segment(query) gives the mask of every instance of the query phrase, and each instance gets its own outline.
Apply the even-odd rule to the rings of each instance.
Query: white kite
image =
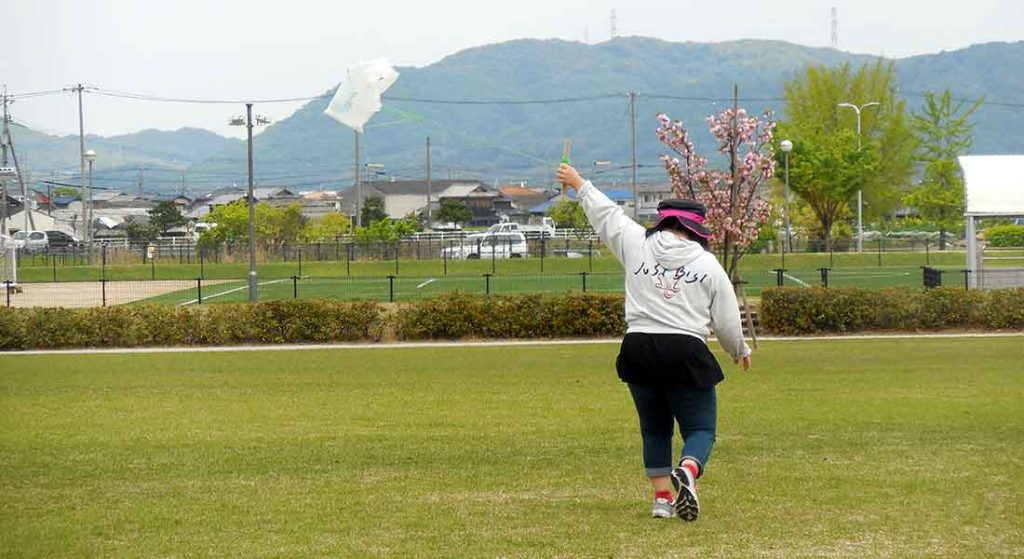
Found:
[[[361,133],[366,122],[382,108],[381,96],[398,78],[399,74],[385,58],[361,63],[350,69],[346,80],[338,87],[333,99],[323,112],[345,125]]]

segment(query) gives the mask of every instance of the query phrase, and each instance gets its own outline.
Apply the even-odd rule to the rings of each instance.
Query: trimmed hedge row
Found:
[[[576,294],[544,297],[536,295],[500,296],[484,297],[455,293],[401,308],[395,315],[395,335],[400,339],[455,339],[467,337],[480,338],[524,338],[606,336],[621,335],[625,330],[623,295]]]
[[[482,297],[456,293],[387,311],[384,306],[372,301],[342,302],[323,300],[289,300],[190,307],[156,305],[95,308],[0,308],[0,350],[76,348],[89,347],[135,347],[248,344],[314,343],[346,341],[376,341],[387,335],[402,339],[517,338],[611,336],[625,331],[622,295],[571,294],[552,297],[526,296],[502,296]]]
[[[306,299],[197,307],[141,306],[73,309],[56,308],[0,309],[0,350],[96,347],[128,347],[376,341],[385,336],[405,340],[479,338],[521,338],[618,336],[625,331],[622,295],[587,294],[494,296],[486,297],[456,293],[392,308],[370,301],[343,302]],[[947,328],[1007,329],[1024,327],[1024,289],[982,291],[942,288],[925,291],[909,289],[868,290],[855,288],[783,288],[764,289],[760,310],[760,323],[767,333],[788,335],[853,332],[867,330],[937,330]]]
[[[133,347],[203,345],[306,343],[376,339],[380,334],[382,323],[379,305],[374,302],[338,302],[315,300],[286,300],[244,304],[211,305],[204,307],[179,307],[162,305],[126,306],[99,308],[0,308],[0,350],[96,347]]]
[[[856,288],[782,288],[763,289],[759,316],[762,327],[769,333],[788,335],[823,333],[842,333],[869,330],[889,330],[906,331],[974,328],[979,329],[1024,329],[1024,289],[973,291],[949,287],[928,290],[900,289],[871,290]]]

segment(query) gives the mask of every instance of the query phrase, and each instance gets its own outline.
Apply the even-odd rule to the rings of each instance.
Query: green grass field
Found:
[[[981,339],[829,340],[763,343],[748,374],[727,367],[727,381],[720,386],[720,429],[716,450],[700,489],[702,516],[695,524],[647,519],[649,496],[640,463],[640,441],[629,396],[612,372],[616,345],[314,350],[310,351],[0,356],[0,555],[7,557],[716,557],[1018,557],[1024,554],[1024,385],[1022,337]]]

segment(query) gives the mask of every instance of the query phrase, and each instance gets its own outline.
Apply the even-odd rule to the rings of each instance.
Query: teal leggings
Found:
[[[672,439],[677,422],[683,439],[683,446],[679,459],[692,458],[699,466],[701,475],[710,456],[715,439],[717,419],[717,403],[715,387],[705,389],[684,387],[665,388],[632,383],[628,385],[638,414],[643,444],[643,459],[646,476],[651,477],[666,476],[671,473],[673,466]]]

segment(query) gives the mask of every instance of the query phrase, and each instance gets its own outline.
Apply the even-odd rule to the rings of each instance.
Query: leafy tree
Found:
[[[158,231],[152,224],[146,224],[138,223],[130,216],[124,221],[123,228],[128,239],[133,240],[151,240],[156,238]]]
[[[331,240],[348,233],[351,228],[351,220],[345,215],[341,213],[330,213],[316,220],[308,222],[302,232],[301,237],[308,242],[313,242],[321,240]]]
[[[590,224],[581,206],[578,201],[567,198],[563,198],[554,204],[548,209],[547,214],[555,223],[556,227],[563,228],[571,228],[580,236],[584,235],[589,230]]]
[[[729,170],[707,169],[707,158],[697,153],[687,131],[679,120],[673,121],[665,114],[658,114],[657,138],[680,157],[663,155],[661,159],[677,197],[696,199],[705,205],[707,226],[711,233],[710,242],[730,277],[735,277],[739,261],[758,236],[759,228],[770,220],[771,206],[762,196],[763,185],[772,177],[775,165],[771,145],[775,124],[769,112],[764,115],[764,121],[740,108],[730,108],[707,118],[708,129],[717,141],[719,154],[729,157],[730,166]]]
[[[404,218],[399,220],[381,219],[373,222],[369,225],[365,227],[358,227],[355,233],[357,241],[362,242],[393,242],[416,232],[416,225],[414,221],[408,218]]]
[[[794,143],[794,150],[790,154],[790,184],[793,191],[810,203],[821,221],[823,240],[830,244],[832,223],[854,201],[857,190],[862,190],[869,219],[888,215],[898,204],[913,172],[916,138],[908,122],[904,101],[895,98],[896,80],[893,63],[879,61],[872,64],[865,64],[855,70],[848,64],[835,67],[811,66],[784,87],[786,121],[780,124],[775,140],[788,139]],[[879,104],[861,110],[861,136],[857,137],[856,111],[838,105],[846,102],[860,106],[875,102]],[[776,150],[777,161],[781,166],[783,156],[781,150]],[[838,169],[834,165],[856,165],[852,168]]]
[[[368,226],[378,221],[389,219],[389,216],[385,210],[384,199],[378,196],[374,196],[365,199],[361,209],[360,220],[361,225]]]
[[[856,133],[851,131],[839,131],[831,135],[819,137],[817,142],[794,141],[793,149],[789,155],[790,188],[812,211],[819,225],[814,229],[824,251],[833,246],[833,234],[837,219],[850,214],[849,202],[858,190],[866,188],[867,181],[879,164],[874,145],[864,146],[858,151]]]
[[[172,201],[161,201],[153,208],[147,211],[150,216],[150,224],[161,234],[166,234],[168,230],[186,224],[187,220],[180,212],[177,206]]]
[[[297,240],[305,222],[301,212],[301,205],[297,203],[284,207],[276,207],[261,203],[257,203],[254,208],[254,223],[257,243],[265,245],[280,244]],[[218,225],[203,233],[200,240],[209,242],[218,241],[239,241],[248,239],[248,208],[246,200],[242,199],[216,208],[206,217],[206,221]]]
[[[454,223],[460,225],[472,219],[472,214],[470,210],[463,201],[453,198],[442,198],[440,201],[440,207],[436,215],[437,221]]]
[[[945,251],[948,231],[957,229],[962,226],[964,205],[964,187],[956,158],[967,151],[971,144],[971,132],[974,125],[968,119],[982,103],[982,98],[965,108],[966,99],[955,102],[948,88],[940,94],[926,91],[924,105],[921,112],[913,114],[911,122],[920,139],[917,157],[922,167],[922,179],[919,185],[908,193],[904,199],[905,203],[917,209],[921,218],[938,226],[940,231],[939,248]]]

